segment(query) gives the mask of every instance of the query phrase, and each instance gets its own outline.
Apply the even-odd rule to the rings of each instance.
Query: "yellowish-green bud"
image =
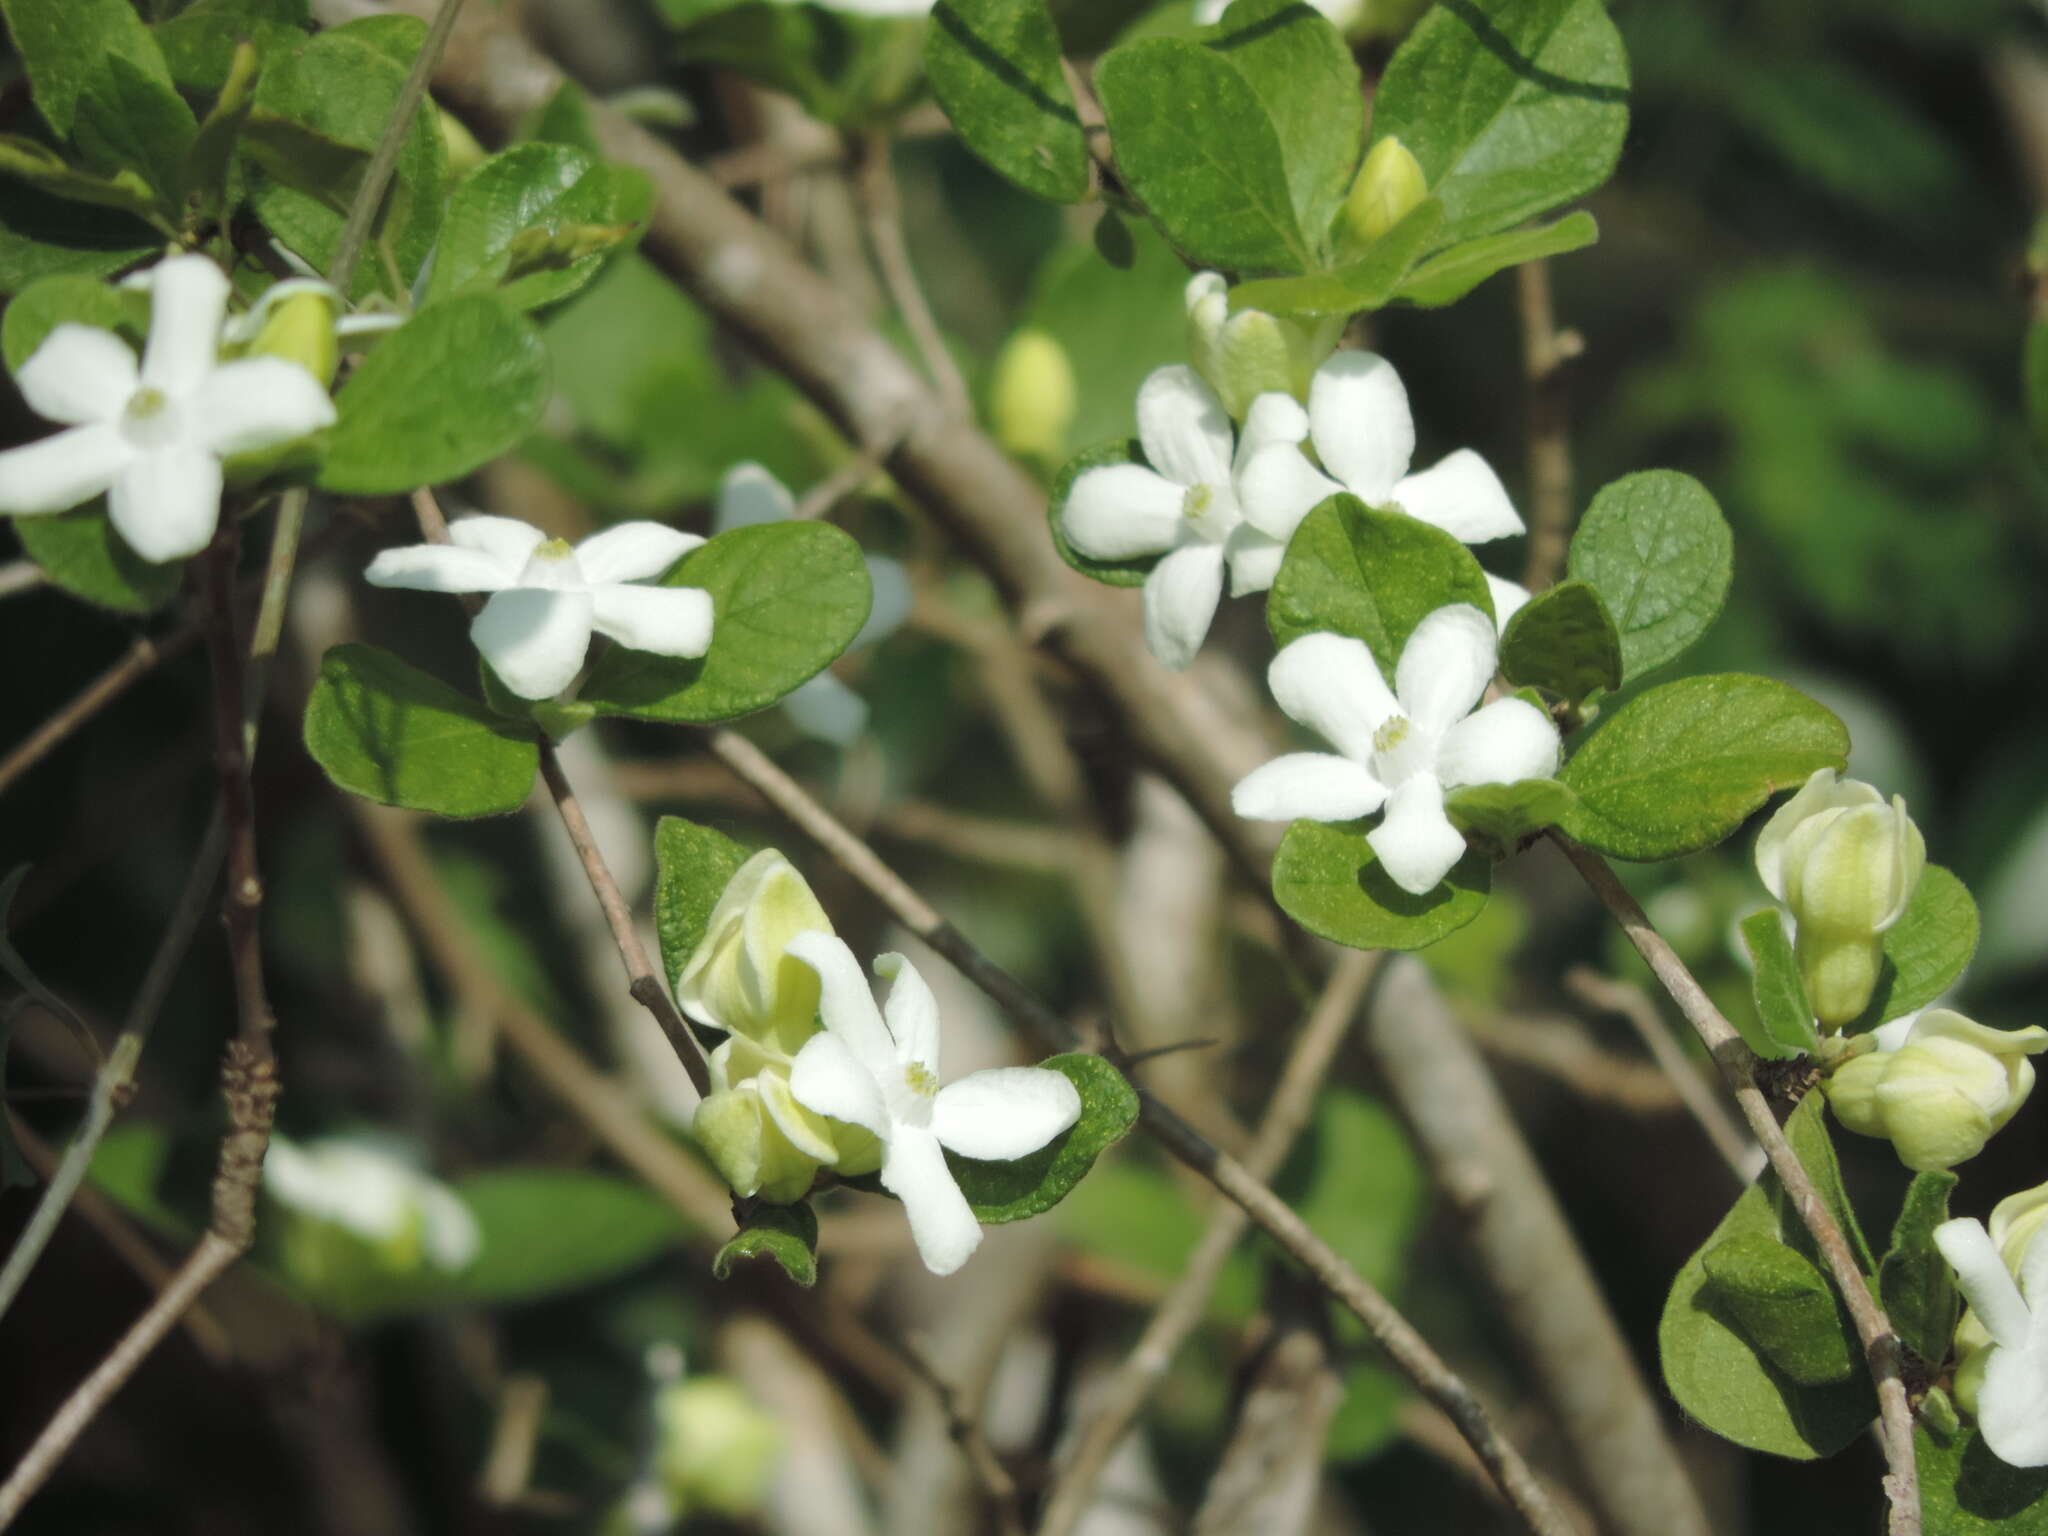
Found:
[[[1836,1028],[1858,1017],[1870,1003],[1883,964],[1882,937],[1902,916],[1925,866],[1924,839],[1897,795],[1888,804],[1875,788],[1858,780],[1838,780],[1832,769],[1822,769],[1770,819],[1758,839],[1755,859],[1765,884],[1790,910],[1797,925],[1796,949],[1809,998],[1823,1027]]]
[[[880,1168],[883,1147],[870,1131],[816,1114],[797,1102],[789,1089],[790,1057],[736,1034],[712,1052],[710,1060],[711,1094],[699,1105],[691,1133],[737,1195],[780,1204],[792,1203],[807,1194],[820,1168],[828,1165],[850,1176],[873,1172]]]
[[[479,142],[459,120],[445,110],[433,108],[445,151],[448,180],[451,184],[487,158],[487,152]]]
[[[656,1400],[657,1469],[675,1515],[714,1514],[736,1519],[758,1510],[784,1445],[777,1422],[735,1382],[719,1376],[697,1376],[663,1386]]]
[[[270,305],[255,339],[249,344],[249,356],[276,356],[301,366],[325,387],[332,382],[338,362],[336,331],[337,313],[333,293],[322,286],[310,285]]]
[[[1975,1156],[2021,1107],[2034,1085],[2035,1073],[2029,1057],[2048,1048],[2048,1030],[2037,1027],[2008,1031],[1988,1028],[1947,1009],[1929,1009],[1918,1018],[1896,1048],[1872,1050],[1849,1058],[1825,1080],[1825,1093],[1838,1121],[1850,1131],[1891,1140],[1904,1165],[1917,1171],[1945,1169]]]
[[[1073,368],[1064,347],[1050,333],[1029,326],[1014,333],[1003,346],[995,362],[989,396],[989,422],[1000,445],[1010,454],[1055,462],[1063,457],[1076,408],[1077,390]]]
[[[746,1038],[782,1057],[792,1057],[816,1030],[820,990],[816,971],[785,953],[790,940],[803,931],[833,932],[829,920],[805,881],[779,852],[771,849],[755,854],[734,874],[709,917],[704,936],[677,980],[678,1003],[690,1018]]]
[[[1342,228],[1352,247],[1363,249],[1379,239],[1428,196],[1426,177],[1417,159],[1398,138],[1390,135],[1379,140],[1365,157],[1348,193],[1342,215]]]
[[[1227,285],[1219,273],[1203,272],[1192,277],[1184,291],[1190,364],[1210,386],[1233,417],[1242,420],[1260,393],[1283,392],[1305,402],[1315,369],[1332,354],[1342,331],[1342,316],[1306,323],[1251,309],[1231,310]]]

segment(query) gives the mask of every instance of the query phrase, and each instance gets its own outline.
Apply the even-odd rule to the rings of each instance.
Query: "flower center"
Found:
[[[155,386],[142,386],[132,394],[125,408],[122,422],[124,434],[138,447],[152,448],[165,446],[176,440],[179,434],[179,413],[167,395]]]
[[[1395,713],[1376,730],[1373,740],[1375,773],[1388,788],[1395,787],[1417,772],[1431,768],[1434,758],[1435,740],[1428,732],[1416,728],[1408,717]]]
[[[1198,483],[1187,488],[1183,496],[1182,513],[1197,534],[1209,542],[1220,542],[1227,537],[1237,519],[1237,507],[1227,488],[1212,483]]]
[[[563,539],[551,539],[537,546],[530,555],[517,583],[522,587],[558,590],[581,590],[584,585],[584,579],[571,545]]]
[[[1377,730],[1373,739],[1374,750],[1378,753],[1391,753],[1397,750],[1411,733],[1411,725],[1406,717],[1396,714],[1388,718]]]
[[[936,1098],[940,1086],[936,1075],[922,1064],[913,1062],[906,1065],[903,1070],[906,1085],[913,1094],[924,1099]]]

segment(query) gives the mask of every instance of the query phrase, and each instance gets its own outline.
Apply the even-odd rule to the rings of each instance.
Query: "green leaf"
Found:
[[[703,938],[710,913],[736,871],[749,856],[749,851],[721,832],[676,816],[663,816],[654,833],[656,862],[655,921],[665,972],[672,987]]]
[[[1446,798],[1445,809],[1460,830],[1483,839],[1503,855],[1513,851],[1521,841],[1557,823],[1567,815],[1576,798],[1568,787],[1556,779],[1530,779],[1506,783],[1471,785],[1453,790]]]
[[[1442,237],[1446,245],[1503,230],[1590,191],[1608,179],[1626,132],[1628,71],[1621,39],[1600,0],[1443,0],[1423,18],[1390,60],[1374,98],[1373,139],[1396,135],[1422,165],[1430,191],[1442,198],[1448,211]]]
[[[186,91],[204,95],[218,93],[229,78],[237,46],[247,40],[264,59],[305,42],[306,7],[267,0],[195,0],[171,18],[157,23],[153,29],[175,84]]]
[[[29,82],[36,107],[57,135],[71,135],[78,102],[114,57],[168,85],[170,78],[158,45],[128,0],[0,0],[0,9]]]
[[[1812,1004],[1807,999],[1798,963],[1777,907],[1756,911],[1741,921],[1741,934],[1754,968],[1752,988],[1758,1016],[1757,1029],[1743,1028],[1744,1040],[1757,1055],[1770,1059],[1788,1059],[1813,1052],[1819,1045]],[[1748,1025],[1750,1020],[1737,1016],[1738,1025]]]
[[[602,1282],[637,1267],[675,1246],[688,1230],[673,1206],[631,1180],[587,1170],[527,1168],[490,1170],[458,1181],[453,1187],[477,1221],[482,1242],[475,1263],[449,1282],[456,1300],[492,1306],[539,1299]]]
[[[1787,684],[1742,673],[1685,678],[1647,691],[1604,720],[1572,757],[1561,776],[1579,795],[1579,803],[1563,826],[1572,837],[1611,856],[1637,861],[1669,859],[1711,847],[1733,834],[1747,817],[1778,791],[1798,787],[1819,767],[1845,767],[1848,733],[1833,713]]]
[[[1286,913],[1315,935],[1358,949],[1413,950],[1423,948],[1473,920],[1484,907],[1490,888],[1492,864],[1481,852],[1468,852],[1435,890],[1417,897],[1393,883],[1368,843],[1363,823],[1329,824],[1300,820],[1291,823],[1275,858],[1272,876],[1275,899]]]
[[[1817,1258],[1775,1175],[1768,1172],[1746,1191],[1676,1277],[1659,1325],[1660,1354],[1665,1382],[1686,1413],[1717,1434],[1747,1448],[1802,1460],[1832,1455],[1853,1440],[1876,1414],[1875,1394],[1862,1370],[1853,1370],[1847,1380],[1823,1386],[1802,1386],[1779,1369],[1730,1319],[1707,1269],[1707,1256],[1726,1243],[1753,1240],[1779,1245],[1810,1262]],[[1869,1261],[1841,1188],[1839,1171],[1820,1115],[1820,1095],[1808,1095],[1786,1124],[1789,1138],[1831,1212],[1842,1221],[1866,1269]]]
[[[493,290],[512,307],[525,310],[566,299],[597,275],[609,249],[624,240],[651,205],[651,183],[637,169],[599,164],[590,154],[564,145],[531,143],[513,147],[482,162],[461,181],[449,199],[433,269],[422,304],[430,305],[471,290]],[[616,230],[610,242],[579,253],[578,232]],[[536,244],[560,246],[558,256],[538,263],[525,252]]]
[[[565,145],[585,150],[594,155],[600,154],[600,146],[591,119],[588,99],[582,88],[566,78],[548,101],[536,111],[525,125],[522,137],[532,141]]]
[[[1075,569],[1096,580],[1112,586],[1140,587],[1158,561],[1159,556],[1143,556],[1121,561],[1100,561],[1079,551],[1067,540],[1062,521],[1063,510],[1076,480],[1089,469],[1126,464],[1146,465],[1141,447],[1136,438],[1097,445],[1073,455],[1057,474],[1048,496],[1048,516],[1052,540],[1060,556]]]
[[[14,135],[0,135],[0,175],[37,189],[59,199],[141,215],[151,211],[157,199],[142,178],[131,170],[108,178],[74,168],[44,144]]]
[[[1253,308],[1285,316],[1341,316],[1379,309],[1395,296],[1415,263],[1433,239],[1444,215],[1442,203],[1427,197],[1382,235],[1359,259],[1330,270],[1297,277],[1259,279],[1236,286],[1229,295],[1232,309]]]
[[[1944,1443],[1921,1424],[1915,1431],[1915,1458],[1920,1477],[1925,1536],[2037,1536],[2048,1527],[2048,1468],[2014,1468],[1994,1455],[1973,1428]]]
[[[335,400],[338,415],[317,480],[323,489],[347,495],[394,494],[463,476],[517,445],[536,424],[548,397],[548,367],[545,346],[531,323],[494,295],[478,294],[454,298],[423,311],[383,338],[348,380]]]
[[[87,601],[122,613],[141,614],[158,610],[177,596],[182,584],[184,561],[153,564],[135,553],[111,527],[103,496],[85,506],[60,515],[16,517],[13,526],[25,553],[36,562],[51,583]]]
[[[1136,1121],[1139,1110],[1137,1094],[1116,1068],[1097,1056],[1070,1052],[1045,1059],[1039,1066],[1066,1075],[1079,1092],[1083,1106],[1076,1124],[1035,1153],[1011,1162],[981,1161],[946,1152],[947,1162],[979,1222],[1000,1225],[1039,1214],[1058,1204],[1091,1169],[1100,1155],[1126,1135]]]
[[[721,1247],[713,1260],[713,1275],[723,1282],[738,1262],[772,1259],[794,1283],[807,1289],[815,1284],[817,1276],[816,1249],[818,1237],[818,1220],[807,1202],[787,1206],[763,1204],[754,1207],[741,1230]]]
[[[1538,687],[1574,704],[1582,701],[1597,689],[1615,690],[1621,686],[1623,667],[1621,644],[1615,625],[1597,590],[1586,582],[1567,580],[1534,597],[1511,617],[1502,636],[1500,659],[1502,673],[1513,683]]]
[[[261,52],[254,43],[242,42],[232,54],[215,103],[199,126],[183,170],[184,181],[205,216],[219,220],[240,199],[241,181],[235,156],[243,129],[254,106],[254,92],[261,66]]]
[[[797,97],[811,115],[838,127],[861,127],[884,121],[908,103],[921,81],[922,29],[897,18],[861,16],[818,5],[749,0],[704,14],[705,6],[689,7],[698,13],[678,34],[679,53],[689,65],[723,67],[761,84]]]
[[[115,53],[88,82],[76,104],[73,140],[89,167],[112,176],[124,171],[135,171],[155,193],[166,215],[180,215],[185,192],[185,165],[198,132],[197,118],[168,80],[161,64],[153,72]]]
[[[1692,477],[1675,471],[1653,470],[1630,475],[1609,484],[1596,495],[1570,544],[1567,575],[1592,585],[1601,595],[1620,635],[1625,680],[1633,680],[1679,655],[1710,626],[1725,600],[1732,573],[1732,535],[1712,495]]]
[[[1295,531],[1268,598],[1267,622],[1276,644],[1283,646],[1310,633],[1331,632],[1359,639],[1369,647],[1389,682],[1408,638],[1426,615],[1447,604],[1468,603],[1491,616],[1494,608],[1485,575],[1466,547],[1450,534],[1400,512],[1369,509],[1355,497],[1337,494],[1317,506]]]
[[[90,277],[66,274],[40,279],[22,290],[6,308],[0,322],[0,351],[10,372],[17,372],[60,324],[73,323],[119,332],[133,345],[138,345],[146,329],[150,306],[146,295],[109,286]]]
[[[702,588],[712,595],[714,618],[711,647],[702,659],[678,660],[612,646],[597,663],[580,696],[603,713],[674,722],[699,723],[729,719],[768,707],[814,676],[845,650],[866,620],[872,599],[865,561],[857,542],[837,527],[816,522],[784,522],[732,529],[690,552],[664,580],[664,585]]]
[[[1204,37],[1204,46],[1230,63],[1257,95],[1277,137],[1297,226],[1318,253],[1323,249],[1347,194],[1362,150],[1364,115],[1360,73],[1349,46],[1325,16],[1300,0],[1237,0]],[[1186,126],[1201,131],[1201,120],[1189,120]]]
[[[0,294],[17,294],[34,282],[59,275],[101,277],[137,263],[161,250],[163,237],[135,218],[87,206],[50,192],[16,184],[0,192]],[[0,162],[4,162],[10,144],[19,144],[0,135]],[[39,155],[49,158],[42,146],[36,146]],[[0,174],[8,174],[4,163],[0,163]],[[139,200],[119,206],[140,206]]]
[[[465,696],[387,652],[367,645],[347,644],[327,651],[307,706],[303,734],[308,751],[339,787],[378,803],[458,818],[512,813],[524,805],[539,765],[536,743]]]
[[[1747,1232],[1733,1234],[1703,1250],[1701,1261],[1710,1283],[1709,1296],[1731,1323],[1770,1364],[1799,1386],[1822,1386],[1850,1379],[1861,1351],[1829,1281],[1805,1258],[1774,1238]]]
[[[1422,307],[1441,307],[1464,297],[1487,278],[1508,267],[1585,248],[1598,240],[1598,225],[1591,214],[1581,210],[1548,225],[1510,231],[1465,242],[1438,254],[1409,274],[1393,295],[1397,299]]]
[[[1974,954],[1979,939],[1980,921],[1977,906],[1965,884],[1944,866],[1927,864],[1903,915],[1883,937],[1885,964],[1870,1006],[1849,1032],[1865,1030],[1920,1008],[1935,1000],[1961,976]]]
[[[1085,134],[1062,65],[1060,40],[1043,0],[941,0],[932,13],[924,48],[925,69],[934,94],[966,146],[999,173],[1032,194],[1056,202],[1079,202],[1089,194],[1089,158]]]
[[[1101,60],[1094,81],[1108,120],[1119,171],[1172,242],[1194,263],[1234,271],[1304,271],[1316,263],[1292,206],[1287,168],[1276,131],[1258,94],[1231,63],[1206,47],[1179,38],[1142,40],[1116,49]]]
[[[1891,1236],[1890,1247],[1879,1265],[1879,1300],[1901,1341],[1923,1360],[1937,1367],[1948,1357],[1959,1309],[1952,1269],[1933,1242],[1933,1230],[1949,1218],[1949,1199],[1959,1180],[1951,1171],[1937,1170],[1917,1173],[1908,1190]]]

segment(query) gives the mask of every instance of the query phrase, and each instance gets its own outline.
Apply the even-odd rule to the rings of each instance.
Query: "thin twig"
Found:
[[[1554,584],[1563,573],[1572,526],[1572,461],[1569,435],[1564,365],[1584,349],[1578,332],[1557,329],[1547,262],[1540,258],[1520,265],[1516,271],[1526,387],[1527,472],[1529,485],[1528,539],[1524,583],[1533,593]]]
[[[888,1341],[920,1381],[931,1390],[946,1421],[948,1434],[960,1449],[995,1514],[1001,1536],[1024,1536],[1025,1530],[1017,1483],[990,1445],[977,1419],[964,1410],[956,1387],[937,1370],[913,1340]]]
[[[1359,1317],[1399,1371],[1454,1420],[1530,1530],[1548,1536],[1572,1531],[1515,1447],[1501,1437],[1484,1405],[1380,1292],[1363,1279],[1242,1163],[1218,1149],[1149,1093],[1139,1090],[1141,1124],[1174,1156],[1214,1184],[1312,1274],[1329,1293]],[[1064,1020],[963,936],[867,846],[745,738],[724,729],[710,734],[710,749],[823,848],[901,922],[986,993],[1044,1046],[1067,1043],[1068,1031]]]
[[[1707,1086],[1672,1036],[1649,996],[1640,987],[1607,977],[1589,967],[1576,966],[1563,977],[1565,988],[1589,1007],[1620,1015],[1631,1025],[1687,1109],[1741,1185],[1749,1184],[1761,1169],[1756,1146],[1744,1134],[1723,1103]]]
[[[22,558],[0,565],[0,599],[35,589],[45,583],[46,578],[40,566],[30,559]]]
[[[909,255],[901,221],[900,199],[893,169],[891,137],[885,130],[868,135],[859,147],[856,189],[882,281],[917,345],[920,354],[949,411],[964,420],[972,414],[966,383],[950,352],[920,284]]]
[[[1824,1261],[1849,1310],[1875,1381],[1882,1426],[1881,1442],[1889,1470],[1884,1483],[1890,1506],[1889,1536],[1919,1536],[1922,1524],[1911,1411],[1902,1376],[1899,1342],[1854,1257],[1847,1240],[1797,1156],[1753,1075],[1757,1060],[1602,857],[1558,833],[1551,834],[1617,922],[1708,1048]]]
[[[1166,1372],[1179,1348],[1201,1321],[1223,1265],[1250,1223],[1241,1207],[1225,1202],[1214,1211],[1202,1236],[1125,1361],[1099,1389],[1094,1417],[1080,1429],[1045,1504],[1036,1536],[1068,1536],[1090,1506],[1102,1470]],[[1348,950],[1338,960],[1293,1047],[1244,1164],[1254,1178],[1270,1180],[1312,1114],[1315,1100],[1344,1036],[1356,1018],[1379,960],[1378,954]]]
[[[0,795],[4,793],[27,772],[141,678],[166,661],[187,650],[200,635],[197,625],[188,625],[160,641],[140,636],[117,661],[0,760]]]

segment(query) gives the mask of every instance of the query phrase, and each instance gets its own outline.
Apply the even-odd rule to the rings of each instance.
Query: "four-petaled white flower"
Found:
[[[31,409],[69,430],[0,454],[0,510],[20,516],[63,512],[104,492],[112,525],[138,556],[159,563],[195,555],[211,541],[217,527],[223,484],[222,459],[290,442],[333,424],[336,412],[323,384],[294,363],[270,356],[220,362],[219,344],[229,291],[228,279],[204,256],[168,257],[150,272],[151,319],[140,367],[130,347],[110,331],[76,323],[59,324],[20,368],[15,379]]]
[[[866,701],[827,670],[819,673],[780,701],[786,714],[803,733],[844,748],[865,730],[869,712]],[[744,526],[787,520],[796,516],[796,503],[787,488],[772,473],[757,463],[743,462],[730,468],[721,480],[714,508],[713,534]],[[909,576],[900,562],[885,556],[869,555],[865,557],[872,593],[870,615],[847,649],[848,653],[881,640],[901,625],[912,606]]]
[[[1388,874],[1400,888],[1418,895],[1435,888],[1466,850],[1465,840],[1445,812],[1445,792],[1456,787],[1551,777],[1559,765],[1560,735],[1548,715],[1521,699],[1501,698],[1473,712],[1496,668],[1495,624],[1472,605],[1455,603],[1425,616],[1402,650],[1390,692],[1368,647],[1357,639],[1322,633],[1301,637],[1280,650],[1269,670],[1269,687],[1285,713],[1329,741],[1342,754],[1298,753],[1283,756],[1250,773],[1233,791],[1233,807],[1248,819],[1344,822],[1385,808],[1385,818],[1367,839]]]
[[[1329,495],[1347,491],[1374,508],[1391,505],[1472,545],[1523,532],[1524,526],[1496,473],[1476,451],[1459,448],[1425,471],[1409,474],[1416,433],[1405,386],[1387,359],[1366,351],[1339,351],[1318,368],[1310,384],[1307,412],[1298,429],[1283,441],[1262,442],[1240,462],[1239,489],[1248,521],[1284,546],[1306,514]],[[1501,625],[1530,595],[1518,585],[1489,575],[1497,620]],[[1319,472],[1301,449],[1304,440],[1311,442],[1323,468]]]
[[[1945,1222],[1934,1230],[1934,1242],[1953,1269],[1976,1323],[1991,1340],[1975,1395],[1975,1413],[1983,1441],[1998,1458],[2015,1467],[2048,1466],[2048,1244],[2037,1231],[2017,1263],[2017,1283],[1985,1225],[1973,1217]]]
[[[396,1148],[375,1135],[343,1135],[299,1145],[278,1135],[269,1144],[262,1170],[264,1186],[281,1203],[300,1214],[341,1227],[369,1243],[380,1246],[403,1268],[417,1256],[445,1272],[465,1268],[481,1249],[481,1232],[473,1213],[454,1191],[417,1167]]]
[[[884,1009],[878,1009],[857,961],[842,939],[808,930],[790,939],[786,952],[818,971],[824,1029],[802,1046],[791,1072],[790,1088],[799,1103],[816,1113],[865,1128],[883,1143],[880,1182],[902,1201],[919,1254],[930,1271],[944,1276],[959,1268],[979,1244],[982,1232],[943,1155],[944,1147],[971,1158],[1004,1161],[1027,1156],[1076,1123],[1082,1104],[1071,1080],[1048,1068],[1024,1067],[983,1070],[941,1088],[938,1077],[940,1033],[937,1005],[927,984],[905,957],[890,952],[875,959],[875,972],[893,983]]]
[[[1242,504],[1238,474],[1267,445],[1285,448],[1300,460],[1297,444],[1309,430],[1301,405],[1283,394],[1261,395],[1251,408],[1234,459],[1231,419],[1214,391],[1192,368],[1177,364],[1150,373],[1137,398],[1138,435],[1148,465],[1120,464],[1091,468],[1075,478],[1060,516],[1067,540],[1082,554],[1110,561],[1164,554],[1143,583],[1145,638],[1154,655],[1171,668],[1188,665],[1205,636],[1220,600],[1227,567],[1233,597],[1270,588],[1285,551],[1285,538],[1269,536],[1249,506]]]
[[[633,650],[680,658],[700,657],[710,646],[713,602],[702,589],[638,585],[667,571],[683,554],[703,543],[703,538],[645,520],[617,524],[570,546],[523,522],[502,516],[471,515],[449,523],[449,542],[389,549],[376,556],[365,575],[375,585],[449,593],[491,593],[470,627],[472,640],[506,687],[525,699],[550,699],[568,686],[581,668],[594,630]]]

